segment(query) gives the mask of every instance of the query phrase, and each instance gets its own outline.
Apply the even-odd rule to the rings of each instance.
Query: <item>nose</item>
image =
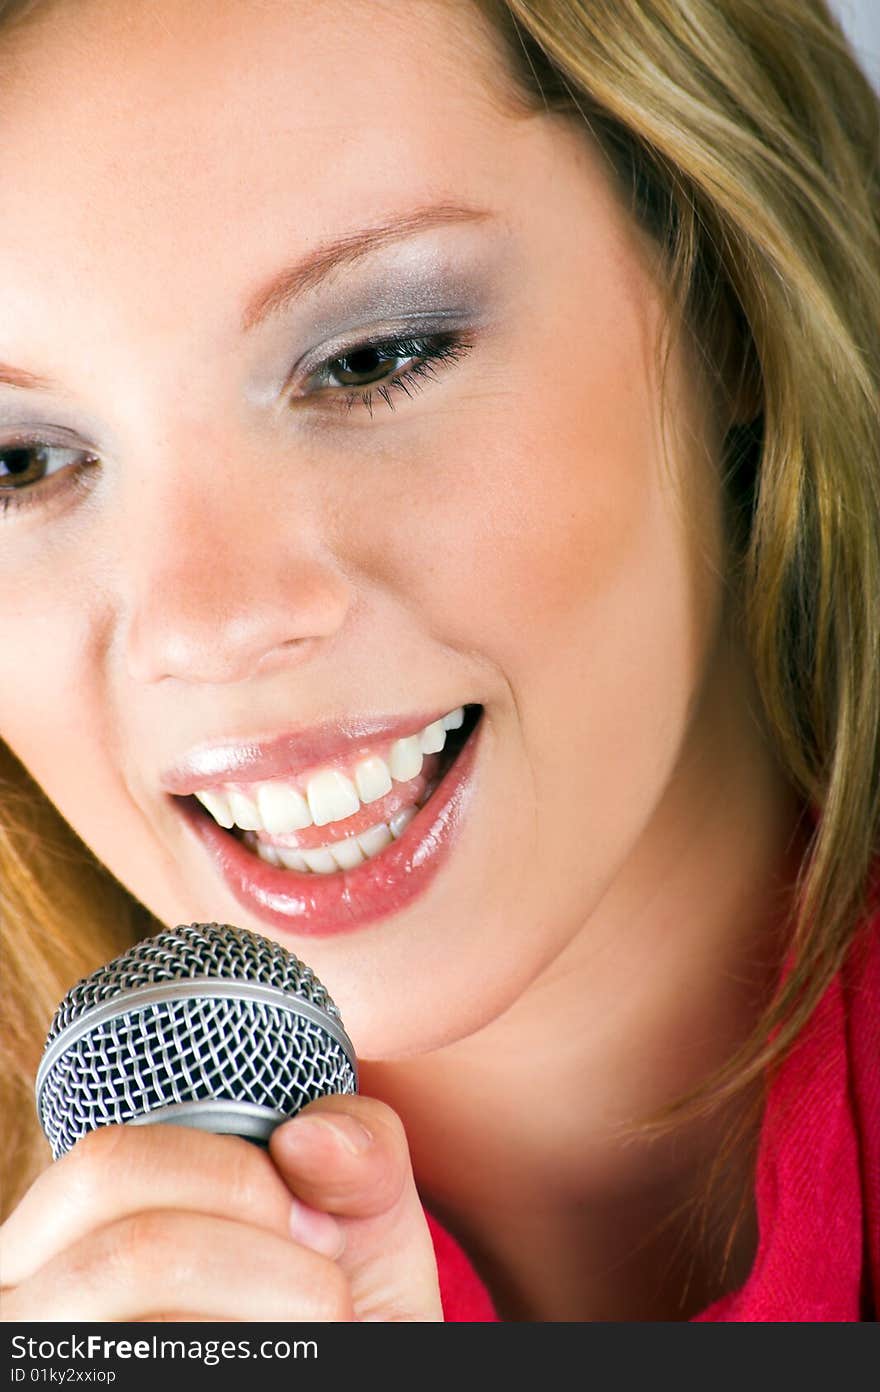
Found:
[[[351,588],[334,557],[325,550],[312,514],[283,505],[271,477],[260,479],[251,468],[245,488],[241,471],[234,479],[222,468],[214,468],[208,481],[182,480],[178,470],[174,489],[154,485],[143,489],[119,538],[125,600],[120,633],[128,675],[140,685],[171,678],[192,683],[236,683],[296,661],[336,634],[344,622],[352,599]]]

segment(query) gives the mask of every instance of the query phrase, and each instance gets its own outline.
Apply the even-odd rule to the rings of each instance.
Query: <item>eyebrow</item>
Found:
[[[343,266],[348,266],[382,248],[425,230],[448,223],[484,220],[495,216],[488,210],[463,204],[441,203],[422,207],[378,224],[362,228],[314,248],[300,260],[283,270],[257,291],[247,304],[242,317],[242,331],[249,332],[271,315],[277,313],[306,291],[314,288]]]
[[[0,362],[0,384],[25,390],[52,391],[58,390],[58,384],[52,380]]]
[[[350,265],[382,248],[429,229],[446,224],[486,220],[494,216],[489,210],[465,204],[443,202],[422,207],[318,245],[299,260],[281,271],[265,284],[248,300],[242,316],[242,330],[249,333],[269,317],[279,312],[306,291],[316,287],[341,267]],[[59,391],[59,384],[49,378],[0,362],[0,384],[23,390],[48,392]]]

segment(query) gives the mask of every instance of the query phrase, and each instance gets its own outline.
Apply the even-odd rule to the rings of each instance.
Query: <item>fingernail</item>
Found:
[[[310,1115],[298,1118],[289,1126],[285,1140],[288,1146],[296,1146],[296,1137],[309,1144],[309,1136],[332,1134],[338,1143],[342,1144],[349,1153],[357,1155],[363,1153],[373,1141],[373,1136],[359,1121],[349,1116]]]
[[[293,1198],[289,1218],[289,1234],[299,1243],[321,1254],[334,1259],[341,1254],[344,1244],[344,1237],[341,1227],[331,1215],[308,1206],[297,1198]]]

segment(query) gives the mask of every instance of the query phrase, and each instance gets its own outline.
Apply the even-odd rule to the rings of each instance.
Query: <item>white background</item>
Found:
[[[864,68],[876,87],[880,90],[880,0],[829,0],[830,7],[835,13],[856,50]]]

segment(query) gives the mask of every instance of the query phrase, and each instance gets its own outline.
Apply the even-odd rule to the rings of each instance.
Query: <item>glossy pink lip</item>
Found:
[[[404,716],[353,717],[327,721],[316,726],[291,730],[267,740],[242,740],[199,746],[188,753],[164,772],[160,779],[162,790],[180,797],[232,781],[260,781],[284,776],[293,777],[301,771],[338,759],[351,759],[369,751],[376,742],[411,736],[456,707],[450,706],[438,712],[414,713]]]
[[[323,937],[360,929],[402,910],[426,890],[448,858],[457,839],[474,786],[472,776],[484,721],[481,716],[447,773],[399,838],[375,857],[352,869],[325,875],[277,869],[265,863],[232,835],[219,827],[193,800],[179,804],[187,823],[212,856],[233,896],[243,907],[275,929],[308,936]]]

